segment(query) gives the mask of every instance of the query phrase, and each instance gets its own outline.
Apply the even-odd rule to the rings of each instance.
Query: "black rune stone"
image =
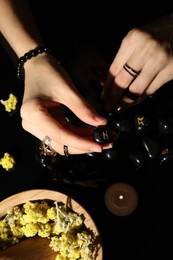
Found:
[[[108,126],[101,126],[97,127],[94,131],[94,140],[99,143],[104,144],[105,144],[109,143],[113,141],[113,136],[111,131]]]

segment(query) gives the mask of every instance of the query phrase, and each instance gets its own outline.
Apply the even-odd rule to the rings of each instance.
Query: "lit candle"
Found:
[[[118,216],[126,216],[132,213],[136,208],[138,204],[138,195],[135,189],[130,185],[126,183],[120,182],[119,183],[115,183],[108,187],[108,188],[105,193],[105,202],[106,206],[110,212]]]

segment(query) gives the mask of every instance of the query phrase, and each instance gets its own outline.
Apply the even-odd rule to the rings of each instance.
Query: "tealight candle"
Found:
[[[135,189],[130,185],[126,183],[120,182],[116,183],[115,183],[108,187],[108,188],[105,193],[105,198],[104,196],[106,206],[110,212],[118,216],[126,216],[132,213],[136,208],[138,204],[138,195]]]

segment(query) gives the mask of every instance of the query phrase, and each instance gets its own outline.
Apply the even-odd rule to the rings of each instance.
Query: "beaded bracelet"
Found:
[[[40,54],[45,53],[52,53],[52,52],[49,48],[45,47],[36,47],[35,49],[31,50],[28,52],[23,55],[25,56],[20,57],[17,64],[17,78],[22,81],[24,80],[24,66],[25,62],[26,62],[33,57],[35,57]]]

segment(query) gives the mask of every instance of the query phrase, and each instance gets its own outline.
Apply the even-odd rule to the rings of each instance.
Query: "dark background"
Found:
[[[7,172],[0,168],[0,200],[21,191],[38,188],[55,190],[65,192],[81,203],[93,217],[99,229],[103,242],[104,260],[123,259],[134,260],[153,259],[160,258],[166,260],[173,260],[172,243],[172,205],[173,197],[172,192],[173,188],[172,175],[173,163],[172,159],[161,165],[158,160],[148,160],[144,166],[139,169],[129,160],[130,148],[141,140],[141,136],[134,131],[129,135],[123,135],[120,143],[122,152],[120,158],[113,163],[98,157],[94,158],[85,156],[72,156],[68,158],[59,157],[48,169],[43,167],[37,157],[38,146],[40,142],[30,134],[23,130],[21,126],[20,107],[22,100],[23,88],[16,78],[16,68],[13,60],[9,57],[7,49],[2,45],[0,49],[0,99],[6,100],[11,92],[18,97],[19,103],[18,109],[13,113],[7,113],[1,104],[0,109],[1,130],[0,141],[0,159],[6,151],[15,155],[17,165],[13,171]],[[50,1],[44,5],[42,1],[30,1],[37,21],[46,43],[53,48],[57,56],[69,73],[80,91],[94,104],[98,105],[97,94],[98,87],[96,83],[100,75],[110,64],[116,52],[122,38],[130,28],[144,24],[172,10],[172,2],[165,3],[142,3],[128,3],[123,2],[118,4],[112,1],[75,1],[75,5],[70,1],[60,2],[57,8],[57,1]],[[118,217],[110,213],[104,203],[104,195],[106,190],[111,184],[119,181],[131,184],[137,191],[139,198],[138,208],[130,215],[126,217]],[[148,115],[157,115],[157,119],[168,114],[172,117],[173,101],[172,82],[169,82],[158,91],[153,97],[126,113],[132,118],[137,114],[142,112]],[[159,134],[156,129],[154,135]],[[172,141],[172,134],[168,139]]]

